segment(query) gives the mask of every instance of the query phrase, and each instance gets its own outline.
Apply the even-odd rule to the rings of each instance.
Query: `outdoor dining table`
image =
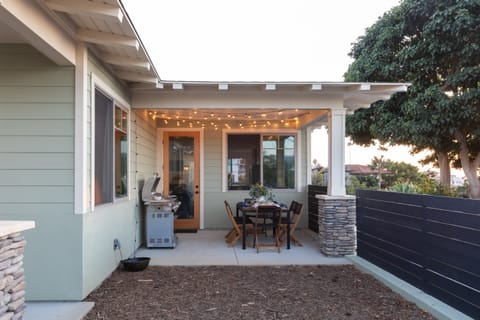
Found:
[[[267,203],[263,204],[255,203],[239,203],[237,206],[238,211],[242,213],[242,249],[246,250],[246,224],[247,216],[250,215],[255,214],[258,206],[267,205],[265,206],[277,205],[281,210],[281,214],[284,215],[285,213],[287,220],[287,230],[286,234],[287,240],[287,249],[290,249],[290,211],[288,207],[284,204],[276,203]]]

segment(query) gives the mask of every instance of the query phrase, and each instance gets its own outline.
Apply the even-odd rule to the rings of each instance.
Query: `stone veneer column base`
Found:
[[[356,232],[356,198],[353,196],[339,196],[315,195],[318,202],[318,222],[319,226],[318,237],[320,244],[320,249],[322,253],[328,256],[332,256],[337,257],[356,254],[357,243]]]
[[[12,221],[0,220],[0,320],[19,320],[23,318],[25,306],[25,291],[26,285],[23,264],[23,260],[26,242],[21,232],[35,227],[34,221]]]
[[[0,280],[0,320],[8,319],[14,320],[21,319],[23,316],[25,305],[25,279],[23,265],[23,255],[26,243],[22,234],[20,233],[14,233],[0,238],[0,275],[2,276]]]

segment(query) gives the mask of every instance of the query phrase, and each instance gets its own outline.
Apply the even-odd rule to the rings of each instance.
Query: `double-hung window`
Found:
[[[95,118],[94,122],[95,130],[94,182],[95,198],[95,205],[113,202],[115,198],[120,198],[128,195],[128,115],[127,111],[115,103],[114,100],[104,94],[96,88],[95,93]]]
[[[252,184],[261,183],[269,187],[276,189],[295,189],[295,154],[296,136],[293,134],[236,134],[232,133],[227,135],[228,153],[227,165],[228,183],[228,190],[248,190]]]

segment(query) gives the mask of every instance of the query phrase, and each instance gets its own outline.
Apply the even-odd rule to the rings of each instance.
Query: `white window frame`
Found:
[[[301,156],[301,131],[289,129],[284,130],[272,129],[249,130],[241,129],[224,129],[222,132],[222,192],[245,192],[245,190],[228,190],[228,174],[227,170],[228,152],[228,134],[256,134],[262,136],[267,134],[284,135],[295,135],[295,187],[292,189],[273,189],[275,190],[288,192],[289,191],[300,191]],[[262,165],[260,170],[261,172],[261,177],[263,177],[263,154],[261,160]]]
[[[130,173],[131,169],[131,105],[124,99],[104,81],[92,73],[91,90],[91,144],[90,148],[91,154],[90,165],[91,169],[90,178],[91,183],[90,192],[90,207],[92,212],[97,208],[103,206],[112,205],[118,202],[122,202],[131,200],[131,188],[132,178]],[[128,145],[127,168],[127,172],[128,176],[127,181],[127,196],[117,198],[115,195],[115,179],[112,179],[113,197],[112,202],[107,202],[99,205],[95,205],[95,138],[95,91],[98,90],[107,97],[113,101],[113,116],[112,120],[113,126],[113,130],[112,134],[114,134],[115,128],[114,122],[115,112],[115,107],[117,106],[127,112],[127,129]],[[115,173],[115,168],[113,163],[113,170]]]

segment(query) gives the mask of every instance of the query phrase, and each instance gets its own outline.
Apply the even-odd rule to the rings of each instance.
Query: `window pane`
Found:
[[[228,185],[228,190],[248,190],[252,184],[260,182],[260,135],[240,135],[233,134],[228,136],[228,157],[227,161]]]
[[[278,189],[287,188],[294,188],[295,176],[295,149],[294,151],[295,140],[294,136],[270,136],[263,136],[263,184],[270,187]]]
[[[127,196],[128,192],[128,147],[127,124],[127,114],[124,110],[117,106],[115,108],[115,167],[115,193],[116,197],[122,197]]]
[[[95,194],[95,205],[111,202],[113,201],[113,173],[111,168],[113,167],[113,101],[108,98],[96,89],[95,94],[95,180],[94,184]]]
[[[127,196],[128,190],[128,168],[127,164],[128,158],[128,143],[127,134],[116,129],[115,136],[115,179],[116,193],[116,197],[122,197]]]

